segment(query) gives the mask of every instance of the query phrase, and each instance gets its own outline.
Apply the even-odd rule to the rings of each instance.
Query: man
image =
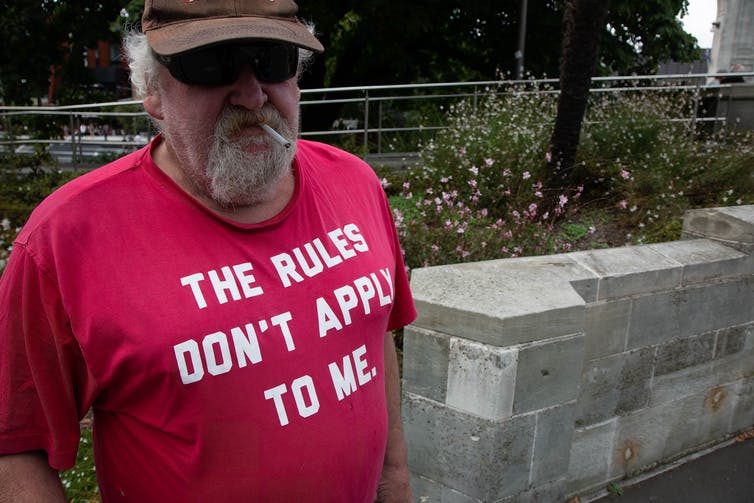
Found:
[[[415,313],[387,201],[373,172],[357,159],[328,145],[297,141],[299,92],[297,78],[299,52],[324,50],[318,40],[296,19],[297,5],[291,0],[193,1],[146,0],[141,34],[132,35],[127,42],[134,86],[161,132],[149,146],[69,183],[41,204],[19,235],[0,285],[0,486],[0,501],[55,501],[64,499],[56,471],[73,466],[79,438],[78,421],[91,407],[94,412],[95,459],[103,501],[337,502],[411,501],[399,412],[398,371],[391,331],[412,321]]]

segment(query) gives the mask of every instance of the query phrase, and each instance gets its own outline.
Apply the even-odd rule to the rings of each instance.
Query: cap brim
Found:
[[[173,24],[146,31],[146,36],[151,47],[156,53],[168,56],[182,53],[200,47],[229,41],[255,39],[283,41],[316,52],[324,52],[324,47],[300,21],[260,17],[232,17],[230,18],[214,18]]]

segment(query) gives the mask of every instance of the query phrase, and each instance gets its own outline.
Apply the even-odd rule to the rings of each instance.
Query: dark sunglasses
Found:
[[[252,44],[226,44],[207,47],[172,56],[155,55],[160,63],[167,67],[173,77],[185,84],[207,86],[219,86],[231,84],[237,80],[244,65],[249,64],[258,80],[263,83],[280,83],[295,76],[298,64],[298,48],[290,44],[271,42],[256,42]]]

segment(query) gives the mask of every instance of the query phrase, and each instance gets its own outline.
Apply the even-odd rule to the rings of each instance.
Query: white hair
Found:
[[[132,88],[132,92],[135,98],[142,99],[151,92],[158,89],[158,84],[157,77],[160,64],[154,56],[149,45],[145,34],[137,31],[129,31],[124,38],[124,50],[128,63],[130,71],[130,79]]]
[[[159,91],[159,70],[161,66],[150,47],[145,34],[134,30],[126,33],[124,40],[124,51],[128,62],[133,95],[138,99],[142,99],[153,91]],[[297,78],[301,76],[312,60],[313,52],[307,49],[299,48],[299,59],[297,73]],[[305,22],[305,26],[313,35],[315,32],[314,24]]]

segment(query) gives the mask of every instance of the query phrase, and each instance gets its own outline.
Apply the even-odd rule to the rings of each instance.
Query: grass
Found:
[[[60,479],[67,497],[71,503],[99,503],[101,500],[96,477],[96,473],[92,448],[92,431],[90,425],[83,423],[81,430],[81,437],[77,457],[76,464],[72,469],[65,471],[59,473]]]

